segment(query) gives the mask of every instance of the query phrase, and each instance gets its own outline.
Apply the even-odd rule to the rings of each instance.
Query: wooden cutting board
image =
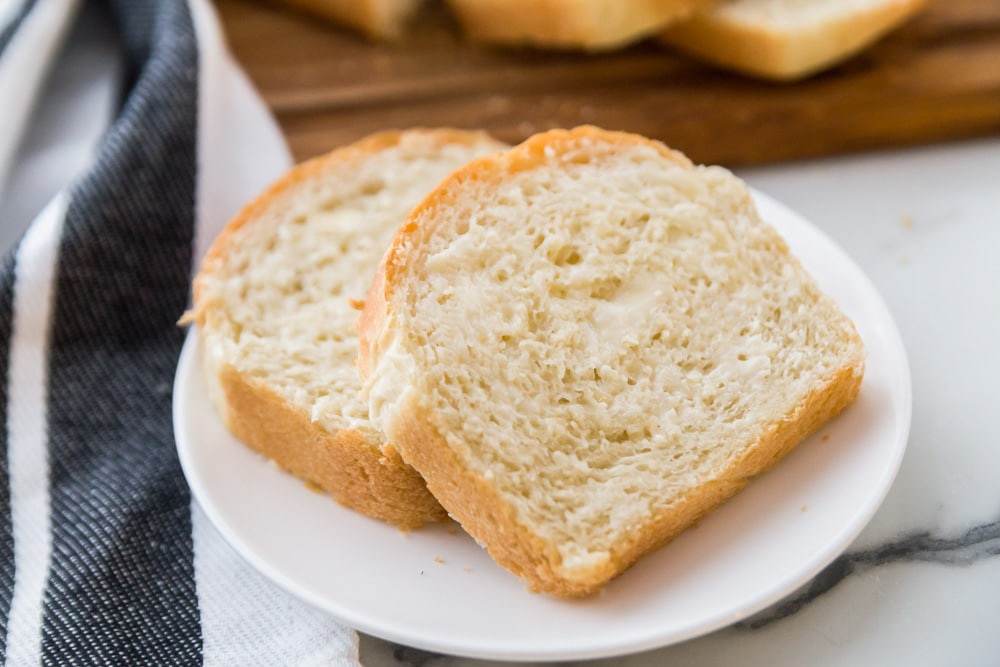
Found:
[[[663,140],[701,162],[741,165],[1000,133],[1000,0],[934,0],[920,16],[846,64],[804,82],[778,85],[718,71],[651,43],[604,55],[498,50],[465,43],[445,10],[431,6],[401,43],[376,44],[303,15],[244,0],[218,0],[218,7],[233,50],[278,118],[296,158],[303,159],[381,129],[419,125],[485,128],[504,141],[517,142],[540,129],[589,123],[637,132]]]

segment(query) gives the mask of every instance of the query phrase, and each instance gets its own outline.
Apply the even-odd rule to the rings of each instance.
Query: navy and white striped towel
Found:
[[[191,270],[218,229],[240,205],[290,164],[287,149],[266,109],[226,52],[209,0],[111,0],[106,3],[125,52],[125,84],[117,114],[85,174],[54,198],[0,265],[0,407],[5,427],[0,433],[0,650],[6,665],[69,664],[132,665],[357,665],[357,634],[290,597],[256,574],[225,544],[193,502],[177,461],[171,422],[171,384],[184,333],[174,324],[188,302]],[[40,81],[79,5],[75,0],[0,0],[0,183],[29,117]]]

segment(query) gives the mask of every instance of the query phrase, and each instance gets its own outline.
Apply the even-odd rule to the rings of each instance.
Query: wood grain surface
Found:
[[[596,55],[492,49],[466,43],[446,12],[434,5],[420,17],[402,41],[380,45],[306,16],[245,0],[219,0],[217,4],[233,51],[278,118],[296,158],[302,159],[331,149],[377,130],[421,125],[487,129],[500,139],[516,143],[536,131],[585,123],[637,132],[663,140],[698,161],[735,166],[1000,133],[1000,0],[934,0],[921,15],[868,50],[839,67],[808,80],[790,84],[768,83],[716,70],[649,42],[615,53]]]

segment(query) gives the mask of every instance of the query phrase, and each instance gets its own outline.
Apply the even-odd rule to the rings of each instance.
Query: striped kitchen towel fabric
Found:
[[[0,652],[6,665],[357,665],[357,634],[281,591],[248,567],[222,540],[193,501],[178,462],[171,421],[172,380],[185,333],[175,324],[188,303],[191,272],[208,243],[239,205],[291,164],[287,148],[264,106],[226,50],[209,0],[112,0],[106,3],[125,52],[126,78],[119,111],[88,171],[47,206],[0,265],[0,407],[5,425],[0,442]],[[0,129],[8,140],[22,131],[47,60],[53,56],[77,5],[73,0],[1,0],[0,9]],[[14,149],[0,150],[0,179]]]

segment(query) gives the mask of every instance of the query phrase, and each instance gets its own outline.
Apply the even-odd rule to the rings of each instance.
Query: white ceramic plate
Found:
[[[798,215],[768,197],[754,193],[762,216],[777,228],[808,269],[854,320],[868,348],[867,370],[859,398],[851,408],[742,493],[672,543],[645,558],[592,599],[569,602],[527,592],[519,580],[495,564],[475,542],[453,526],[438,526],[408,534],[358,515],[313,492],[232,438],[211,410],[200,370],[197,335],[191,331],[178,366],[174,398],[174,420],[180,459],[194,495],[218,530],[249,563],[288,591],[361,631],[400,643],[444,653],[504,660],[564,660],[615,655],[667,645],[729,625],[780,599],[811,578],[850,544],[880,505],[896,473],[907,442],[911,411],[911,389],[907,361],[896,326],[879,295],[858,267],[835,244]]]

